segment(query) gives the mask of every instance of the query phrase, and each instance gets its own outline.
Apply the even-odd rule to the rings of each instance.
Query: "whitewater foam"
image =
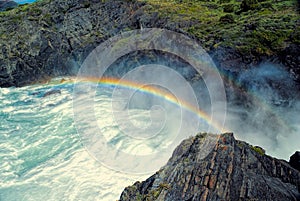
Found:
[[[124,187],[131,185],[134,181],[144,179],[150,175],[133,175],[114,171],[105,167],[88,154],[81,142],[74,125],[72,109],[72,92],[73,88],[72,84],[56,85],[49,84],[47,85],[37,85],[18,88],[10,88],[0,89],[0,119],[1,123],[0,128],[0,201],[31,200],[35,201],[46,200],[114,200],[118,199]],[[60,90],[62,94],[54,94],[43,98],[42,94],[49,90]],[[100,101],[108,98],[105,93],[97,97]]]

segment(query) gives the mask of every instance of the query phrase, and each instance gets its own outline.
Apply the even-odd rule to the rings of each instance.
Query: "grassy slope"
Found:
[[[158,11],[162,17],[168,17],[171,21],[182,22],[191,22],[191,25],[179,27],[193,35],[203,42],[204,48],[208,50],[216,47],[219,45],[236,48],[240,53],[245,54],[251,53],[254,55],[271,55],[283,49],[290,43],[300,44],[300,40],[299,15],[297,9],[297,0],[247,0],[247,2],[253,2],[249,4],[249,10],[245,9],[241,5],[243,1],[229,0],[214,0],[210,1],[184,0],[140,0],[148,2],[151,6],[147,6],[148,12],[153,12]]]
[[[292,44],[300,45],[300,17],[297,2],[297,0],[213,0],[209,1],[193,0],[135,0],[145,2],[149,5],[143,7],[144,12],[153,13],[158,11],[160,18],[167,18],[169,22],[174,22],[178,29],[182,29],[198,39],[206,50],[212,50],[220,46],[233,48],[242,55],[267,56],[278,54],[286,47]],[[0,23],[12,23],[19,24],[24,23],[24,18],[50,28],[56,30],[52,23],[50,13],[46,13],[39,8],[44,5],[45,7],[50,0],[42,0],[35,3],[22,5],[15,9],[3,12],[0,12]],[[29,36],[4,30],[0,30],[0,40],[6,41],[11,39],[21,41],[26,40]],[[244,6],[246,1],[249,7]]]

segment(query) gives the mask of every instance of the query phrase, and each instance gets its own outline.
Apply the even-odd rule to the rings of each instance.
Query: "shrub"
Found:
[[[234,4],[227,4],[223,6],[223,11],[227,13],[230,13],[234,11]]]
[[[256,10],[254,9],[258,8],[258,1],[256,0],[244,0],[241,2],[241,6],[240,7],[243,12],[245,12],[249,10]]]
[[[225,23],[233,23],[234,21],[234,16],[231,14],[227,14],[223,16],[221,16],[219,21]]]

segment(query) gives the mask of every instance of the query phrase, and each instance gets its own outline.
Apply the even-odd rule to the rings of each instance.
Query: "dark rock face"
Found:
[[[153,10],[149,11],[149,7],[153,7],[149,3],[138,1],[106,1],[68,0],[64,1],[56,0],[44,0],[31,5],[24,5],[6,14],[2,13],[0,19],[0,87],[21,86],[60,75],[72,75],[76,74],[80,66],[88,54],[98,45],[105,40],[115,35],[128,30],[139,29],[142,27],[155,27],[168,29],[183,33],[201,23],[194,20],[175,20],[165,16],[160,13]],[[298,55],[299,45],[288,42],[282,52],[276,52],[268,58],[264,58],[263,55],[258,55],[243,53],[234,48],[230,48],[225,45],[213,47],[213,45],[223,41],[228,41],[235,40],[225,34],[224,38],[214,37],[214,34],[209,33],[210,39],[197,38],[194,34],[188,34],[203,44],[211,40],[215,41],[210,45],[205,45],[205,47],[209,47],[210,53],[218,66],[222,70],[226,70],[232,74],[234,74],[259,63],[265,59],[274,59],[274,63],[283,63],[291,73],[291,77],[296,78],[300,83],[299,71],[300,61]],[[255,29],[255,25],[250,24],[247,29]],[[299,35],[295,31],[295,39]],[[277,29],[284,29],[278,25]],[[239,39],[236,43],[240,44]]]
[[[244,142],[236,140],[231,133],[215,136],[217,142],[212,152],[208,154],[204,159],[200,157],[207,138],[214,135],[208,134],[200,134],[184,141],[176,148],[168,163],[155,174],[145,181],[141,182],[137,182],[132,186],[126,188],[120,197],[120,201],[137,200],[154,200],[175,201],[190,200],[188,201],[205,200],[289,200],[300,200],[300,172],[292,168],[287,162],[270,157],[259,151],[254,147]]]
[[[14,8],[18,6],[18,4],[16,2],[8,0],[0,0],[0,11],[5,11],[5,10]]]
[[[95,47],[106,39],[126,28],[137,29],[139,25],[134,17],[131,13],[141,7],[143,3],[132,3],[120,1],[89,1],[75,0],[61,1],[55,0],[53,1],[43,1],[35,3],[34,6],[22,6],[16,11],[5,14],[0,19],[0,43],[1,47],[0,54],[0,87],[21,86],[52,77],[60,75],[72,75],[76,74],[81,64],[86,57]]]
[[[290,158],[289,163],[292,167],[300,171],[300,152],[298,151],[296,151]]]

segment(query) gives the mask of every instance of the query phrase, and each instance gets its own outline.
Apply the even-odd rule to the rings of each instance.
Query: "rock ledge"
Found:
[[[289,200],[300,200],[299,190],[300,186],[300,172],[289,165],[286,161],[273,158],[267,155],[257,147],[252,146],[245,142],[239,141],[235,139],[232,133],[218,135],[207,134],[203,133],[183,141],[175,150],[168,163],[152,176],[145,181],[141,182],[137,182],[132,186],[126,188],[120,197],[120,201],[137,200],[153,200],[176,201],[189,200],[187,201],[206,200]],[[201,149],[208,138],[216,135],[217,139],[215,148],[204,158],[198,158],[202,151]]]

